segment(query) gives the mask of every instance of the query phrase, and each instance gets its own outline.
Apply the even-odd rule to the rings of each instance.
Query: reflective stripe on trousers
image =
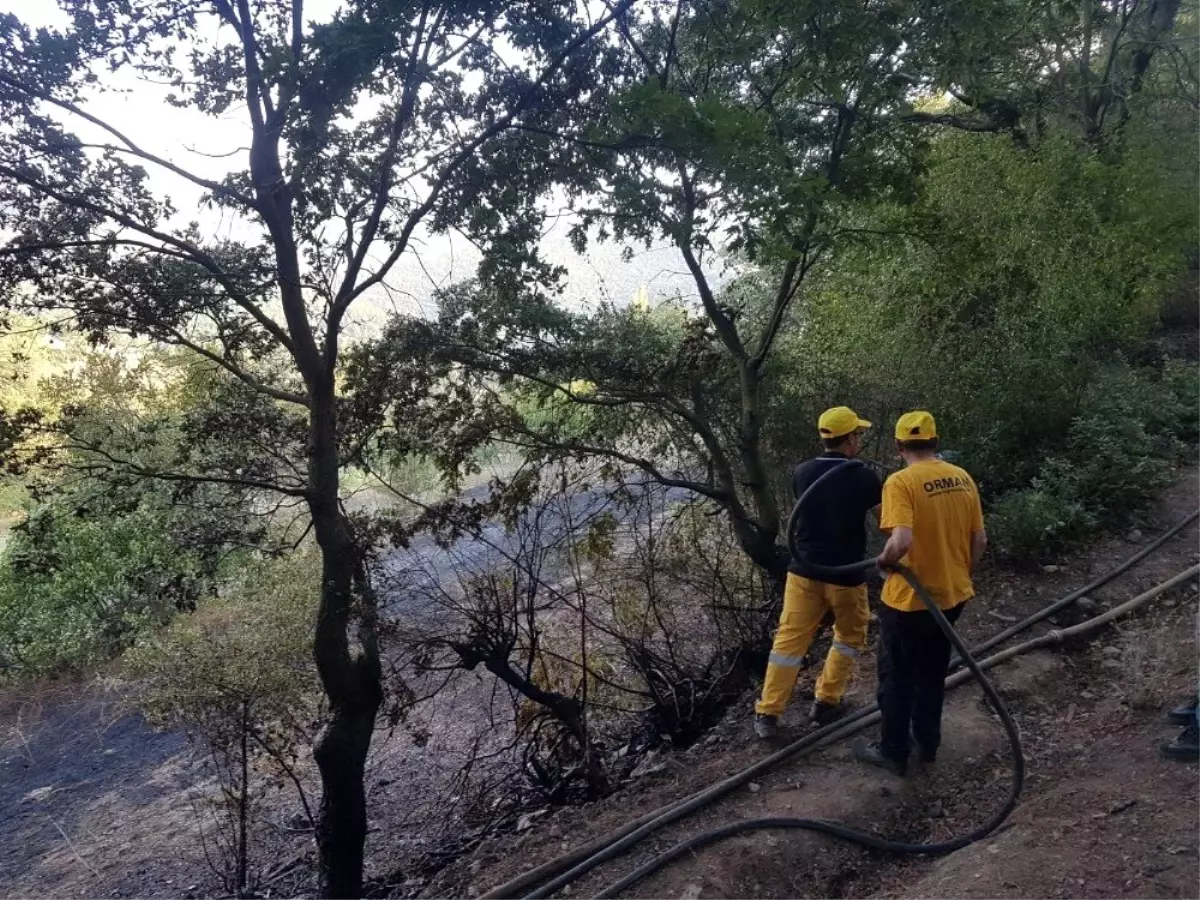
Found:
[[[789,656],[775,652],[769,654],[769,663],[778,666],[794,668],[799,668],[803,661],[803,655],[795,656]]]
[[[851,676],[855,660],[865,647],[869,616],[866,585],[847,587],[814,580],[788,573],[780,622],[769,659],[761,700],[756,705],[756,713],[780,716],[786,707],[797,680],[799,667],[826,612],[832,611],[835,618],[833,642],[815,687],[815,697],[823,702],[835,704],[841,700]]]

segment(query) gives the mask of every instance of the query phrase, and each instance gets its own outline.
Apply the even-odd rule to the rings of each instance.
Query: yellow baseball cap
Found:
[[[822,413],[818,422],[818,428],[821,438],[827,439],[840,437],[856,431],[871,428],[871,422],[859,418],[857,414],[848,407],[843,406],[829,409]]]
[[[928,411],[919,411],[908,412],[900,416],[895,426],[895,438],[900,441],[919,440],[927,440],[937,437],[936,424],[933,416]]]

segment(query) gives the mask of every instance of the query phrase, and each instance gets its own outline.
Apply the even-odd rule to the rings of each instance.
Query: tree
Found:
[[[0,18],[0,209],[0,281],[7,306],[65,313],[95,341],[117,331],[187,348],[236,379],[243,391],[237,414],[212,420],[226,451],[179,459],[168,468],[131,467],[137,477],[223,483],[292,497],[307,506],[323,563],[313,651],[330,715],[313,748],[324,786],[317,831],[324,891],[328,896],[359,896],[367,824],[362,776],[381,691],[368,535],[339,505],[338,471],[359,449],[346,439],[337,376],[348,314],[356,302],[389,288],[388,279],[422,233],[460,227],[482,246],[519,247],[533,221],[528,206],[540,174],[526,163],[531,141],[519,131],[532,120],[570,122],[583,95],[607,77],[609,45],[595,39],[634,4],[624,0],[598,19],[574,2],[353,2],[325,23],[306,21],[302,0],[61,0],[65,27],[33,29],[12,14]],[[168,86],[168,102],[202,119],[240,115],[248,150],[231,158],[227,175],[213,177],[181,163],[177,149],[153,150],[98,113],[95,98],[132,82],[135,98],[149,89],[138,78]],[[188,222],[167,191],[168,184],[199,197],[201,215]],[[264,460],[262,447],[283,434],[300,458]]]
[[[212,371],[189,351],[130,342],[127,346],[63,356],[25,387],[26,396],[41,411],[42,423],[19,446],[20,477],[13,480],[14,505],[26,513],[14,528],[0,560],[0,642],[23,678],[101,663],[123,651],[140,634],[163,625],[179,611],[190,611],[251,554],[278,555],[293,544],[302,526],[287,508],[295,498],[263,496],[260,491],[233,484],[143,478],[137,472],[160,471],[181,459],[209,466],[221,458],[210,436],[222,432],[221,420],[237,415],[241,384]]]
[[[930,127],[981,127],[958,117],[932,116],[919,103],[966,71],[966,61],[1011,22],[1000,14],[1007,4],[846,3],[683,0],[620,22],[632,72],[629,86],[612,93],[589,129],[555,134],[558,140],[581,148],[560,178],[575,203],[577,246],[596,237],[646,245],[665,240],[678,250],[695,287],[695,297],[657,311],[605,306],[593,312],[568,311],[557,304],[554,283],[489,277],[442,293],[438,322],[410,319],[396,322],[371,362],[355,369],[378,396],[437,396],[427,405],[435,422],[449,410],[476,417],[476,427],[456,430],[451,440],[504,439],[539,455],[580,455],[610,460],[612,477],[631,470],[709,499],[727,515],[746,554],[772,578],[782,582],[788,556],[779,541],[783,476],[768,460],[763,434],[773,361],[780,338],[800,321],[807,281],[839,244],[871,235],[854,211],[862,201],[904,203],[911,196]],[[414,447],[443,429],[428,425],[402,439]],[[560,414],[536,417],[521,414],[531,398]],[[451,466],[466,456],[459,446],[442,454]],[[1015,42],[998,40],[998,54],[1015,52]],[[581,428],[580,408],[591,410]]]
[[[437,322],[399,319],[377,349],[392,365],[373,371],[375,394],[429,399],[427,425],[395,442],[437,454],[452,468],[470,456],[465,447],[475,440],[507,440],[536,456],[573,455],[607,459],[611,478],[633,471],[709,499],[729,517],[744,551],[773,579],[781,581],[787,561],[779,536],[786,480],[770,438],[798,430],[794,420],[768,423],[770,415],[788,415],[769,401],[780,385],[779,347],[804,319],[814,280],[843,249],[913,235],[911,222],[881,226],[875,209],[907,206],[919,197],[932,139],[948,132],[997,133],[1028,147],[1038,116],[1072,117],[1080,81],[1056,63],[1035,62],[1079,46],[1079,29],[1053,4],[884,2],[862,6],[819,0],[801,2],[685,0],[642,9],[620,29],[631,67],[627,85],[608,96],[588,130],[556,133],[557,140],[580,148],[560,178],[579,218],[572,235],[581,249],[589,240],[618,240],[630,247],[666,241],[678,250],[696,291],[657,310],[603,305],[589,311],[564,309],[556,300],[557,284],[489,277],[442,292]],[[1107,28],[1109,71],[1083,80],[1105,94],[1110,123],[1126,120],[1130,91],[1145,84],[1151,54],[1179,61],[1179,47],[1158,40],[1172,31],[1178,3],[1084,3]],[[475,427],[445,428],[446,418],[474,417]],[[1103,109],[1087,100],[1088,115],[1103,120]],[[543,409],[537,417],[524,413],[533,402]]]
[[[247,567],[228,597],[210,600],[193,616],[177,620],[167,629],[138,643],[124,660],[140,681],[136,702],[152,725],[185,731],[216,781],[211,819],[200,814],[200,833],[208,861],[234,896],[244,897],[256,887],[253,828],[264,795],[269,788],[292,788],[307,820],[312,820],[312,810],[296,765],[299,748],[312,737],[312,724],[320,718],[316,680],[311,651],[311,620],[318,588],[313,555],[307,550],[295,556]]]
[[[925,118],[975,131],[1010,130],[1030,145],[1068,130],[1094,150],[1108,150],[1121,143],[1142,97],[1183,99],[1196,110],[1200,77],[1195,37],[1197,8],[1191,0],[1082,0],[1076,3],[1034,3],[1001,11],[1008,24],[999,47],[1020,47],[1020,52],[996,52],[996,45],[981,47],[978,55],[964,60],[955,85],[949,87],[940,109],[925,111]]]

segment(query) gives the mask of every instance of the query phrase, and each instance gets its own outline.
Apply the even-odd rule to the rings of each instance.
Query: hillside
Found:
[[[1025,793],[1009,824],[985,841],[937,861],[889,859],[810,835],[768,832],[733,839],[668,868],[636,889],[635,896],[1124,897],[1192,897],[1198,868],[1196,767],[1159,759],[1155,745],[1174,734],[1161,715],[1194,684],[1196,589],[1194,582],[1081,647],[1059,654],[1040,652],[993,671],[1021,727],[1029,770]],[[102,680],[4,692],[0,713],[0,896],[206,897],[215,890],[197,833],[196,770],[181,735],[152,733],[120,705],[117,685]],[[453,784],[453,766],[404,741],[388,741],[372,767],[372,822],[380,835],[369,863],[379,889],[393,896],[476,896],[502,881],[747,765],[768,752],[751,734],[748,697],[691,750],[657,755],[640,768],[650,771],[599,803],[530,816],[429,877],[387,882],[399,859],[421,850],[422,823],[410,815],[424,796]],[[645,843],[625,860],[604,867],[569,891],[583,897],[681,837],[743,816],[794,815],[832,818],[920,840],[944,839],[980,820],[1004,794],[1008,776],[1003,735],[975,687],[962,687],[949,697],[944,756],[936,768],[904,781],[858,767],[843,744],[780,768],[762,781]],[[1195,471],[1182,475],[1137,534],[1103,539],[1049,573],[991,572],[961,630],[976,641],[1110,568],[1200,503]],[[312,895],[314,857],[308,834],[288,834],[288,803],[269,816],[274,858],[263,866],[271,896]],[[1150,587],[1198,559],[1195,524],[1093,598],[1101,609]],[[868,700],[874,687],[870,658],[852,688],[852,699]],[[803,731],[797,707],[789,712],[789,734]]]

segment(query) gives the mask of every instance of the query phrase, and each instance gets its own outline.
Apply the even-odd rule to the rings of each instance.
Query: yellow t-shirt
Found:
[[[940,608],[949,609],[972,597],[974,593],[971,577],[971,535],[984,529],[980,500],[975,483],[966,471],[949,463],[936,459],[919,462],[891,475],[884,484],[880,526],[885,532],[902,525],[911,528],[914,535],[909,550],[901,560],[928,589]],[[901,574],[890,574],[883,586],[882,599],[885,604],[901,611],[916,611],[926,609],[921,599]]]

